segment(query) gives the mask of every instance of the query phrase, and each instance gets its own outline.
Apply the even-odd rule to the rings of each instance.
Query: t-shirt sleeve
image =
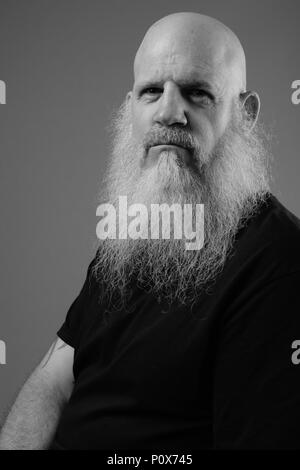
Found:
[[[79,294],[73,302],[70,307],[68,311],[64,322],[60,328],[57,332],[57,335],[66,343],[74,348],[78,347],[80,337],[84,319],[86,313],[90,295],[91,293],[92,271],[93,264],[95,259],[93,259],[89,265],[84,283]]]
[[[216,362],[214,381],[214,431],[215,449],[300,449],[300,363],[295,358],[297,353],[294,349],[300,339],[300,272],[294,272],[267,284],[244,302],[243,307],[227,316],[223,325]]]

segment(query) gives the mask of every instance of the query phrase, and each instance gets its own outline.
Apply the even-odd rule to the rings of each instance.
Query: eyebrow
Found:
[[[209,91],[213,92],[217,92],[216,91],[212,85],[208,82],[203,80],[193,79],[189,79],[191,80],[180,80],[176,83],[182,88],[204,88]],[[164,81],[160,80],[148,80],[144,82],[142,82],[137,84],[137,88],[140,90],[149,87],[163,87]]]

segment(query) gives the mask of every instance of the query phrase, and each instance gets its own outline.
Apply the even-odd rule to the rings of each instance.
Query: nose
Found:
[[[171,126],[176,124],[185,126],[187,123],[187,119],[184,99],[181,95],[180,91],[174,83],[170,83],[165,85],[163,92],[158,102],[158,107],[153,117],[154,122],[166,126]]]

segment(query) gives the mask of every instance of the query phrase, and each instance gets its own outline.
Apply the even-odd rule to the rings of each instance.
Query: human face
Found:
[[[219,58],[215,56],[210,48],[199,47],[199,44],[187,44],[165,41],[160,44],[142,51],[135,69],[135,80],[133,90],[130,94],[132,118],[132,131],[133,137],[138,143],[142,143],[148,131],[154,126],[173,127],[179,127],[187,131],[193,138],[198,146],[207,154],[211,154],[215,146],[224,133],[231,118],[231,107],[234,95],[234,89],[232,85],[232,72]],[[164,145],[148,149],[148,155],[145,155],[145,163],[150,157],[154,165],[163,150],[171,150],[181,156],[186,163],[192,163],[192,157],[189,150],[180,148],[175,145],[168,146]]]

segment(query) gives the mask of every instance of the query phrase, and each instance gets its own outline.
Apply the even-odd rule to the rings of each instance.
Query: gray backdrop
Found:
[[[97,192],[109,149],[108,122],[112,112],[123,100],[132,83],[132,61],[137,47],[147,27],[162,16],[177,11],[197,11],[220,19],[237,33],[245,48],[248,67],[248,87],[259,91],[262,102],[262,118],[276,137],[273,144],[275,176],[273,191],[290,210],[300,217],[300,193],[298,182],[300,166],[298,152],[300,140],[299,125],[300,105],[293,105],[291,83],[300,78],[299,29],[300,0],[202,0],[132,0],[128,1],[78,0],[0,0],[0,79],[7,83],[6,105],[0,105],[0,202],[1,206],[0,339],[6,342],[6,365],[0,365],[0,416],[4,414],[22,383],[47,350],[83,282],[88,264],[94,252]]]

